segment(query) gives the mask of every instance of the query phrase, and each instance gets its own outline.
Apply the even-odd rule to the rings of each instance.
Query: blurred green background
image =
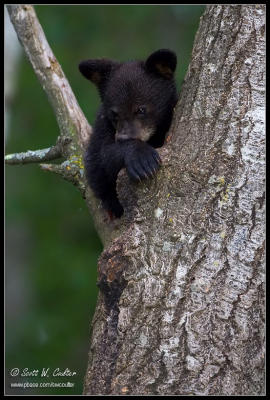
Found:
[[[102,248],[100,241],[95,232],[90,215],[79,193],[73,186],[50,173],[42,172],[36,164],[22,166],[5,166],[6,199],[6,236],[5,243],[6,257],[5,278],[6,310],[5,314],[6,384],[6,394],[81,394],[88,356],[90,324],[94,312],[97,294],[96,279],[97,260]],[[178,54],[178,63],[176,77],[179,90],[189,64],[194,37],[205,6],[185,5],[111,5],[67,6],[35,6],[36,12],[53,52],[60,63],[89,122],[93,124],[99,101],[96,89],[79,74],[77,65],[82,59],[102,57],[111,58],[121,61],[132,59],[143,59],[158,48],[171,48]],[[22,54],[16,66],[16,90],[8,105],[11,116],[6,142],[6,153],[45,148],[54,144],[59,133],[55,118],[46,97],[26,57]],[[45,368],[76,371],[76,375],[70,378],[52,378],[47,381],[76,383],[74,388],[36,389],[11,389],[9,385],[15,382],[44,382],[39,378],[11,378],[9,372],[12,368],[35,370]]]

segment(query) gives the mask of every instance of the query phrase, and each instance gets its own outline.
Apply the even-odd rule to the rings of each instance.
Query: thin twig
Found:
[[[41,169],[44,171],[49,171],[57,174],[67,181],[70,182],[79,189],[81,193],[83,198],[85,198],[85,191],[86,187],[82,178],[84,172],[84,168],[80,159],[77,160],[74,158],[70,160],[65,161],[61,164],[40,164]]]

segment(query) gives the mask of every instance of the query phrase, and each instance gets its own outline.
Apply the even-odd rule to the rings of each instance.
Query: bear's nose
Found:
[[[134,139],[136,135],[135,136],[135,131],[131,125],[126,123],[124,124],[123,124],[122,128],[116,131],[115,136],[115,140],[118,141],[122,141],[132,139]]]
[[[120,142],[121,142],[125,141],[129,139],[129,137],[126,137],[128,136],[120,133],[118,134],[117,132],[115,135],[115,141]]]

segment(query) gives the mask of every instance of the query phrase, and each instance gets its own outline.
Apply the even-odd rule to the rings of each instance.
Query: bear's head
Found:
[[[121,63],[107,59],[95,59],[83,61],[79,64],[79,69],[83,76],[94,83],[98,88],[104,107],[105,114],[111,124],[115,129],[115,141],[121,141],[131,139],[138,139],[143,141],[147,141],[161,129],[168,129],[171,121],[172,112],[177,100],[177,92],[174,77],[177,61],[176,55],[173,51],[166,49],[161,49],[151,54],[145,61],[132,61]]]

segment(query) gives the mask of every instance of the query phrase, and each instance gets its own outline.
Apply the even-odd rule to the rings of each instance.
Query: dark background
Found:
[[[78,191],[71,185],[52,173],[42,172],[36,163],[23,166],[5,166],[6,205],[5,272],[5,334],[7,394],[81,394],[88,356],[90,324],[94,312],[97,294],[96,279],[97,258],[102,250],[101,243],[95,232],[90,215]],[[144,59],[152,52],[160,48],[170,48],[178,54],[176,77],[179,91],[189,63],[194,37],[205,6],[185,5],[122,5],[50,6],[35,6],[36,12],[53,52],[60,63],[77,99],[89,122],[93,124],[99,101],[96,89],[80,75],[77,65],[82,59],[104,57],[124,61],[131,59]],[[16,68],[16,93],[9,104],[11,120],[6,141],[6,153],[45,148],[55,144],[59,131],[53,112],[29,62],[23,53]],[[51,373],[55,368],[75,370],[76,375],[70,378],[10,377],[11,368],[35,370],[49,367]],[[9,385],[15,382],[45,382],[75,382],[74,388],[36,389],[11,389]]]

